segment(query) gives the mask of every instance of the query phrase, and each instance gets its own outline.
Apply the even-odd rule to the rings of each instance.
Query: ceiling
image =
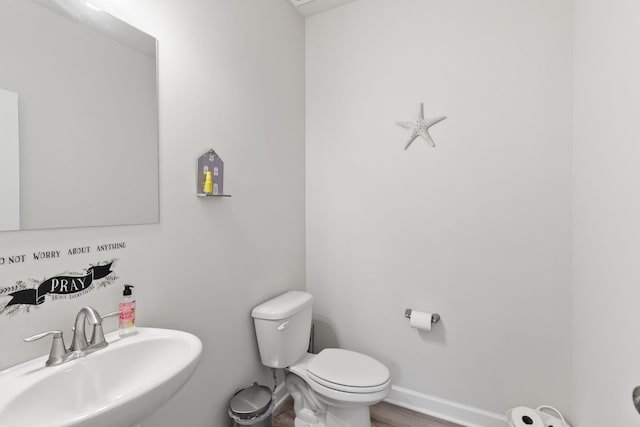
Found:
[[[289,0],[303,16],[308,16],[323,12],[327,10],[341,6],[355,0]]]

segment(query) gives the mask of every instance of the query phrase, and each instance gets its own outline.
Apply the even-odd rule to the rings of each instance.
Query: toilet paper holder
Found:
[[[433,313],[431,322],[432,324],[436,324],[440,322],[441,318],[441,317],[439,314],[435,313]],[[410,319],[413,310],[411,309],[406,309],[405,312],[405,318]]]

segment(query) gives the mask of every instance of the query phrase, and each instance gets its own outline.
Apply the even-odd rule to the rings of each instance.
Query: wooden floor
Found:
[[[372,427],[463,427],[456,424],[441,420],[383,402],[370,408],[371,409]],[[295,416],[293,408],[293,401],[290,399],[275,411],[273,421],[273,427],[293,427]]]

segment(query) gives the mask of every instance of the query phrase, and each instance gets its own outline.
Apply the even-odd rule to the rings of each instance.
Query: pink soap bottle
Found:
[[[119,335],[123,337],[131,335],[136,332],[135,327],[136,303],[131,291],[134,286],[130,285],[124,285],[123,298],[119,304]]]

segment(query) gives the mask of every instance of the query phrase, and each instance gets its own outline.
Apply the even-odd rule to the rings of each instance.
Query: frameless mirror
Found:
[[[0,231],[154,223],[159,221],[158,192],[158,118],[156,52],[156,39],[109,15],[85,0],[0,0]]]

